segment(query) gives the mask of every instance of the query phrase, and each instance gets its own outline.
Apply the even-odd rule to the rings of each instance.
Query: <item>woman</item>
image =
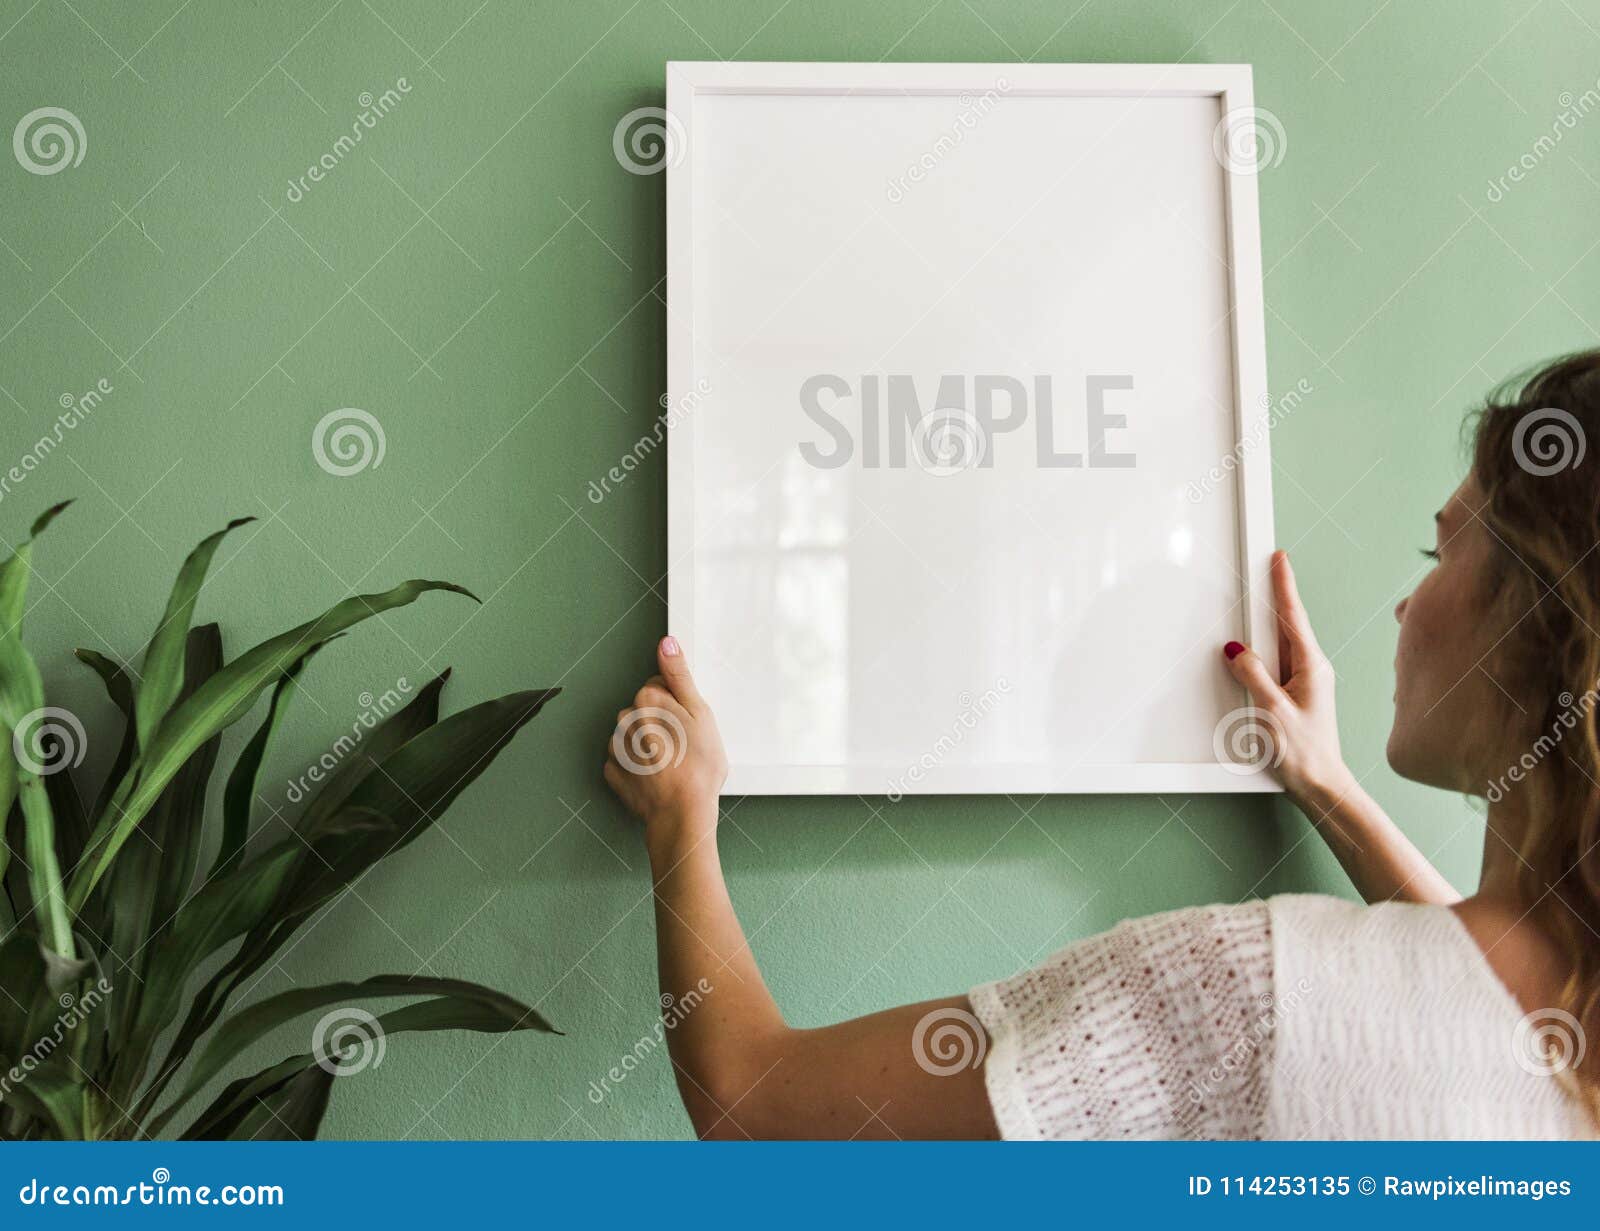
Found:
[[[655,734],[671,755],[630,772],[612,754],[604,777],[643,822],[656,888],[660,989],[677,997],[697,987],[704,999],[667,1036],[682,1098],[700,1137],[1271,1137],[1552,1138],[1593,1135],[1600,1065],[1584,1043],[1600,1044],[1600,738],[1594,705],[1600,672],[1600,460],[1586,442],[1600,435],[1600,350],[1557,361],[1480,412],[1469,474],[1436,515],[1431,570],[1394,612],[1400,625],[1389,764],[1406,778],[1489,800],[1479,889],[1463,900],[1356,783],[1339,754],[1332,668],[1317,644],[1283,552],[1272,559],[1281,678],[1248,648],[1230,641],[1218,655],[1282,737],[1281,781],[1372,906],[1309,894],[1184,910],[1132,921],[1067,948],[1034,970],[957,995],[812,1030],[788,1027],[764,984],[728,898],[714,841],[726,759],[713,715],[673,637],[659,643],[660,674],[641,687],[634,706],[656,711]]]

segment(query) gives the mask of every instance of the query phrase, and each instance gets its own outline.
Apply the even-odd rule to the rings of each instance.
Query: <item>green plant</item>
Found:
[[[458,980],[402,975],[292,989],[229,1012],[229,1001],[312,915],[383,858],[419,837],[558,689],[517,692],[439,719],[439,698],[448,670],[356,741],[282,837],[251,841],[251,812],[262,762],[308,659],[347,628],[435,589],[472,595],[450,583],[412,580],[381,593],[356,596],[226,662],[216,624],[191,626],[197,596],[219,542],[242,520],[207,538],[186,558],[137,674],[88,649],[76,655],[99,675],[126,724],[115,763],[91,808],[65,764],[82,762],[82,728],[66,710],[46,708],[42,680],[20,636],[34,540],[67,504],[46,511],[0,571],[0,816],[8,819],[0,873],[0,1135],[13,1138],[123,1139],[155,1136],[246,1048],[286,1021],[358,1000],[405,997],[409,1002],[367,1021],[366,1046],[405,1031],[554,1029],[531,1008],[488,988]],[[185,1138],[315,1137],[335,1076],[356,1045],[345,1035],[227,1085],[181,1134]],[[223,729],[245,717],[270,687],[268,711],[225,780],[216,839],[206,834],[206,794]]]

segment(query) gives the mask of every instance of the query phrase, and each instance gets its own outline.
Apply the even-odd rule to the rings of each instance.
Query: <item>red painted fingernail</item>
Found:
[[[1241,642],[1229,640],[1224,647],[1224,652],[1226,656],[1230,661],[1245,651],[1246,647]]]

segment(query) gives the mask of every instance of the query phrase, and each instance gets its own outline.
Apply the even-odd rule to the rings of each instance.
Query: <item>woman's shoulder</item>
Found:
[[[1528,1018],[1468,921],[1450,906],[1412,903],[1361,904],[1322,895],[1288,895],[1269,899],[1275,994],[1279,1005],[1266,1125],[1268,1136],[1362,1138],[1563,1137],[1587,1134],[1581,1115],[1559,1082],[1548,1081],[1525,1055]]]
[[[1269,899],[1267,905],[1280,969],[1310,959],[1321,965],[1336,957],[1370,972],[1376,968],[1399,968],[1425,999],[1429,983],[1443,983],[1455,994],[1471,997],[1482,1008],[1533,1012],[1556,1001],[1567,973],[1558,950],[1520,906],[1472,898],[1450,905],[1387,902],[1369,906],[1325,895],[1286,895]]]
[[[1503,1008],[1505,993],[1464,924],[1448,906],[1402,902],[1362,903],[1322,894],[1288,894],[1267,899],[1275,982],[1280,995],[1286,987],[1318,986],[1333,994],[1324,998],[1343,1007],[1340,1012],[1371,1016],[1397,1012],[1402,1001],[1421,1007],[1436,1005],[1441,997],[1480,1012],[1485,1008]],[[1353,1008],[1346,995],[1357,997]]]
[[[1332,947],[1336,952],[1377,956],[1415,952],[1418,946],[1446,951],[1463,960],[1477,956],[1476,948],[1460,920],[1449,906],[1393,901],[1369,904],[1324,894],[1283,894],[1264,900],[1276,953],[1281,955],[1291,948]]]
[[[1431,975],[1459,984],[1464,973],[1490,974],[1474,935],[1459,917],[1447,906],[1396,902],[1368,904],[1324,894],[1287,894],[1260,899],[1186,907],[1125,920],[1092,941],[1105,951],[1157,974],[1166,965],[1176,981],[1184,981],[1197,965],[1252,963],[1263,957],[1280,987],[1296,984],[1308,969],[1333,967],[1349,978],[1361,979],[1393,971],[1416,979],[1415,963],[1426,954]],[[1482,979],[1471,979],[1468,984],[1481,993]]]

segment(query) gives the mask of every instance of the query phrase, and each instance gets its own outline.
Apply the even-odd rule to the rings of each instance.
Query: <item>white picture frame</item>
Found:
[[[1249,65],[757,63],[669,62],[666,69],[668,618],[717,714],[730,758],[729,794],[1180,793],[1273,791],[1274,738],[1225,669],[1222,642],[1244,640],[1276,671],[1276,633],[1267,573],[1273,533],[1257,176],[1257,119]]]

